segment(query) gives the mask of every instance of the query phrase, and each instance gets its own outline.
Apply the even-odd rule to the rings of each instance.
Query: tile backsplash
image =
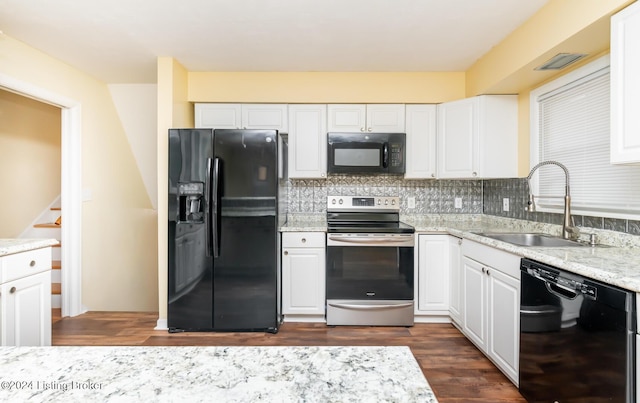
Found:
[[[483,181],[483,214],[554,224],[561,225],[563,218],[562,214],[556,213],[529,212],[525,210],[528,200],[529,189],[526,178],[516,178],[512,179],[496,179]],[[640,221],[577,215],[573,215],[575,225],[579,227],[616,231],[640,236]],[[509,212],[503,211],[503,198],[509,198]]]
[[[363,176],[342,175],[330,175],[327,179],[317,180],[288,180],[288,208],[290,213],[326,213],[327,195],[389,196],[399,196],[401,200],[401,214],[482,214],[483,197],[482,181],[478,180],[406,180],[401,177],[389,175]],[[415,208],[409,209],[407,203],[409,197],[415,198]],[[455,207],[455,198],[460,198],[462,202],[460,208]]]
[[[398,176],[388,175],[365,176],[343,175],[331,175],[326,179],[291,179],[286,182],[287,190],[287,212],[294,214],[326,214],[326,199],[328,195],[399,196],[401,201],[401,214],[484,214],[560,225],[562,221],[562,214],[533,212],[524,211],[528,200],[528,186],[525,178],[480,180],[408,180]],[[640,221],[574,215],[574,220],[577,226],[616,231],[640,236]],[[509,198],[509,212],[503,211],[503,198]],[[407,202],[410,197],[415,198],[415,208],[409,209]],[[455,208],[455,198],[461,198],[461,208]]]

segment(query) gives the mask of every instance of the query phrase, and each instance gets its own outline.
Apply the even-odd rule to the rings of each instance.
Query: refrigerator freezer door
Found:
[[[207,230],[209,197],[208,170],[209,161],[213,153],[213,132],[209,129],[196,130],[190,129],[170,129],[169,134],[168,224],[168,326],[170,330],[196,330],[212,328],[212,277],[213,261],[207,254]]]
[[[213,298],[214,304],[213,327],[218,330],[263,330],[275,332],[278,326],[277,313],[277,195],[278,181],[277,130],[215,130],[215,158],[219,160],[218,193],[219,207],[219,256],[214,259],[213,282]]]

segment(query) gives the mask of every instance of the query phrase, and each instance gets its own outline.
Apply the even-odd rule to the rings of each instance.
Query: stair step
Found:
[[[59,228],[62,226],[54,223],[39,223],[41,224],[36,224],[35,223],[34,228]]]
[[[57,260],[53,260],[52,263],[52,269],[61,269],[61,261]]]
[[[51,291],[52,295],[61,295],[61,284],[59,283],[52,283],[51,286]]]

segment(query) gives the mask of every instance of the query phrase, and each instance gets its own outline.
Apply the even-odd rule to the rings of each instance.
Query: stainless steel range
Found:
[[[327,220],[328,224],[326,288],[327,298],[327,325],[413,326],[414,319],[414,228],[399,221],[399,197],[328,196],[327,205]]]

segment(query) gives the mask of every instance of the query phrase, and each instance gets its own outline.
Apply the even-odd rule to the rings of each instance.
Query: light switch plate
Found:
[[[508,212],[509,210],[509,198],[503,198],[503,211]]]
[[[415,201],[415,197],[408,197],[407,200],[407,207],[410,209],[414,209],[416,206]]]

